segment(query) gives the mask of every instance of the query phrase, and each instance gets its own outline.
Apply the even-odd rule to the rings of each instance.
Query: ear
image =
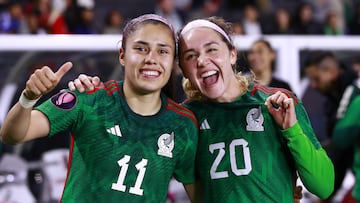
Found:
[[[274,51],[270,51],[270,55],[271,61],[274,61],[276,57],[276,52]]]
[[[125,66],[125,59],[124,61],[125,52],[123,48],[120,48],[119,51],[119,61],[122,66]]]
[[[237,52],[236,48],[235,48],[231,50],[230,53],[230,63],[233,65],[235,65],[237,60]]]

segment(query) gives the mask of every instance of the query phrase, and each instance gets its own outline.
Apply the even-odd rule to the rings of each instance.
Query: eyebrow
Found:
[[[135,41],[134,44],[138,44],[145,45],[149,46],[151,44],[145,41],[139,40],[140,41]],[[172,46],[168,44],[162,43],[158,43],[155,45],[162,47],[167,47],[172,48]]]
[[[215,41],[211,41],[207,43],[202,47],[208,47],[214,44],[218,45],[219,43]],[[195,49],[193,48],[191,48],[187,50],[183,53],[185,54],[189,52],[195,51]]]

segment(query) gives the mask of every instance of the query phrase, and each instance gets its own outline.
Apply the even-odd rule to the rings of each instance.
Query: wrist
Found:
[[[283,134],[286,138],[290,138],[298,135],[299,134],[303,134],[302,128],[301,127],[299,123],[297,121],[294,125],[286,129],[282,130],[281,130]]]
[[[36,99],[29,99],[25,96],[24,92],[23,92],[20,97],[18,103],[19,101],[19,103],[23,108],[28,109],[33,107],[40,98],[40,97]]]

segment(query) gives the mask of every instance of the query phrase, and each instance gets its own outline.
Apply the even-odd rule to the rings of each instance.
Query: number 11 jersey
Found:
[[[162,94],[162,108],[157,114],[150,116],[142,116],[131,111],[124,97],[122,82],[110,81],[103,88],[90,92],[85,93],[61,92],[36,108],[48,117],[50,124],[50,136],[60,131],[69,130],[73,133],[68,170],[68,175],[62,198],[62,202],[157,202],[165,202],[170,181],[172,177],[185,184],[194,183],[194,168],[198,128],[196,120],[192,112],[169,99]]]

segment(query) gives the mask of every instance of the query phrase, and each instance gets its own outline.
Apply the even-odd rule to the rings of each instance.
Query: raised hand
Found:
[[[80,74],[74,81],[70,81],[68,84],[69,89],[72,91],[78,90],[79,92],[83,92],[86,90],[92,90],[96,87],[100,86],[102,84],[100,78],[96,76],[93,77],[85,75],[86,74]]]
[[[54,73],[48,66],[44,66],[40,69],[35,70],[35,71],[30,77],[26,83],[26,86],[24,91],[23,92],[27,99],[32,100],[33,100],[37,99],[54,89],[60,81],[63,76],[72,68],[73,64],[70,62],[66,62]]]
[[[265,104],[268,108],[269,112],[273,117],[279,126],[283,129],[287,129],[293,126],[297,121],[295,110],[294,103],[292,98],[288,98],[285,94],[279,91],[274,94],[270,96],[266,99]]]

